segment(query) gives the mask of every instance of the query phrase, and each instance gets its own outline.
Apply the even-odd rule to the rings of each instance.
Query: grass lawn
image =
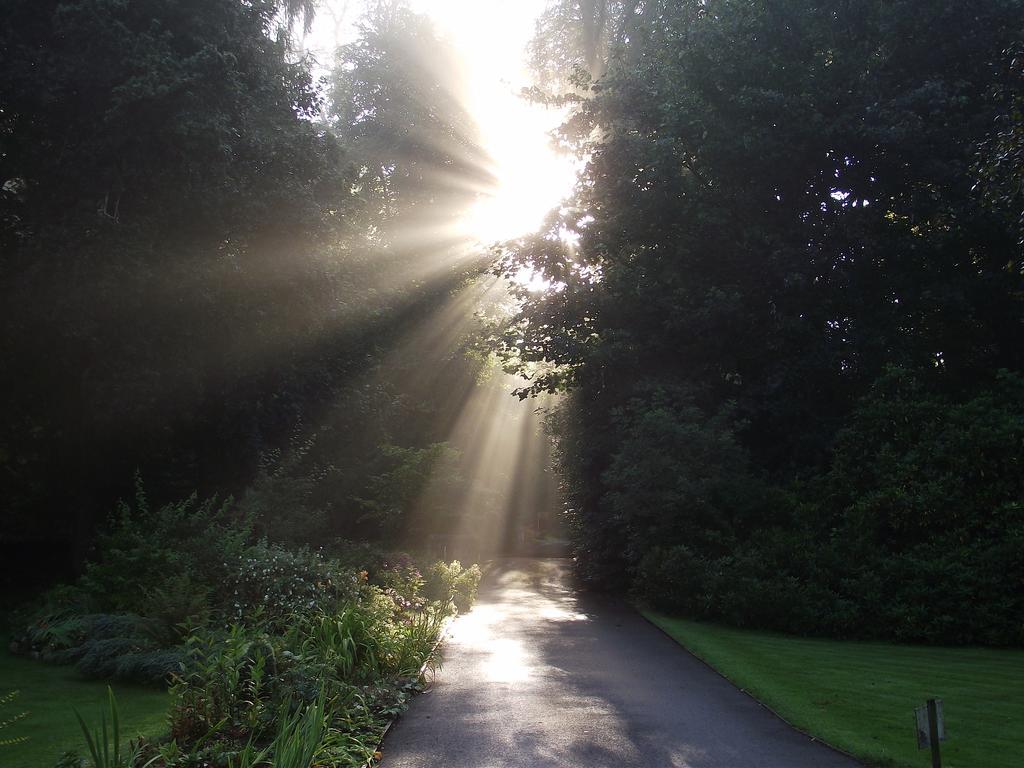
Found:
[[[732,629],[668,617],[645,610],[644,615],[681,644],[798,727],[827,742],[852,753],[870,765],[930,768],[929,752],[916,750],[913,709],[932,696],[943,700],[947,739],[942,745],[943,768],[1003,768],[1024,763],[1024,651],[971,648],[946,648],[808,639]]]
[[[0,748],[0,767],[5,768],[51,768],[64,750],[75,749],[84,753],[84,741],[72,709],[76,707],[89,725],[98,724],[105,704],[107,683],[84,679],[71,667],[55,666],[11,656],[4,647],[0,652],[0,696],[17,689],[20,693],[14,700],[0,711],[0,722],[24,710],[29,713],[26,718],[0,731],[0,740],[22,736],[29,737],[25,743]],[[166,719],[170,698],[165,691],[123,683],[114,683],[112,687],[117,700],[122,733],[126,739],[139,735],[158,736],[166,730]]]

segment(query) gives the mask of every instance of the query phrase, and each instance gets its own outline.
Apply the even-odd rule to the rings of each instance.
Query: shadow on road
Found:
[[[475,609],[455,622],[446,645],[443,666],[431,691],[417,699],[389,735],[384,746],[384,768],[620,768],[662,766],[684,768],[850,768],[857,764],[794,730],[715,674],[619,601],[581,591],[574,585],[568,559],[512,559],[499,562],[486,579]]]

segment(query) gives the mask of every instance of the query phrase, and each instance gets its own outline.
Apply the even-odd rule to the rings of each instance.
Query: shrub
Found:
[[[649,467],[633,468],[636,455],[613,466],[605,478],[624,484],[641,483],[651,503],[643,514],[658,516],[656,529],[636,517],[631,547],[638,556],[631,573],[634,594],[660,609],[741,626],[837,637],[884,638],[908,642],[1011,645],[1024,643],[1024,596],[1016,586],[1024,581],[1024,474],[1020,467],[1020,447],[1024,442],[1024,378],[1004,373],[989,388],[959,400],[929,388],[925,376],[894,367],[881,376],[838,437],[829,470],[780,492],[755,514],[743,513],[746,526],[702,525],[685,490],[700,486],[700,497],[717,498],[713,484],[654,478]],[[679,472],[703,472],[699,463],[688,462]],[[643,433],[657,445],[658,430],[652,427]],[[708,462],[708,477],[724,473]]]
[[[423,666],[432,663],[432,654],[449,612],[428,608],[425,610],[414,613],[403,621],[398,622],[392,634],[392,641],[390,657],[391,673],[397,676],[411,677],[418,675]]]
[[[710,611],[711,590],[707,562],[683,544],[670,547],[655,547],[647,551],[634,570],[634,590],[638,597],[657,608],[672,612],[679,612],[696,617],[708,615]]]
[[[177,739],[192,739],[218,731],[226,726],[258,729],[267,715],[269,696],[267,677],[276,667],[276,650],[273,640],[265,631],[236,624],[226,631],[200,629],[190,634],[185,643],[185,656],[181,673],[177,675],[171,689],[175,701],[171,713],[171,736]]]
[[[179,644],[190,626],[205,624],[210,618],[213,610],[212,599],[213,587],[198,580],[188,570],[168,577],[163,585],[149,590],[145,596],[145,615],[147,619],[142,629],[161,646],[169,646]]]
[[[100,679],[120,679],[143,683],[163,683],[180,668],[182,654],[179,648],[163,648],[147,629],[152,622],[130,614],[89,614],[58,617],[43,617],[34,622],[15,644],[21,652],[29,653],[50,662],[75,665],[85,676]]]
[[[1021,447],[1024,443],[1024,376],[1002,372],[988,389],[958,401],[932,387],[924,374],[891,367],[859,404],[847,428],[839,434],[832,464],[817,489],[818,514],[838,527],[843,534],[896,554],[920,544],[944,540],[953,548],[968,540],[1001,538],[1006,528],[1023,521],[1024,475],[1021,465]]]
[[[357,573],[306,547],[291,549],[263,540],[240,553],[224,583],[224,599],[236,621],[266,620],[283,622],[297,612],[332,611],[354,598],[360,581]]]
[[[278,727],[325,696],[332,713],[332,734],[369,728],[386,710],[391,713],[405,701],[408,682],[429,661],[447,612],[429,606],[417,611],[402,610],[380,587],[364,585],[353,599],[334,612],[304,610],[292,615],[287,623],[268,622],[258,627],[235,624],[229,630],[197,629],[186,640],[186,659],[171,689],[174,697],[171,718],[172,738],[187,744],[212,734],[230,740],[244,734],[260,739],[277,723]],[[369,757],[359,736],[337,737],[349,747],[334,746],[343,751],[356,744],[361,763]]]
[[[228,575],[228,563],[236,562],[250,537],[250,529],[233,510],[231,502],[219,502],[214,498],[199,503],[195,495],[185,500],[155,509],[150,509],[141,481],[137,481],[135,497],[132,504],[120,503],[112,518],[108,530],[98,537],[95,548],[100,557],[88,564],[78,586],[101,611],[145,615],[154,605],[152,597],[161,593],[181,595],[182,585],[206,587],[220,584]],[[202,606],[191,606],[201,612]]]
[[[475,601],[481,576],[480,567],[475,564],[465,569],[457,559],[449,564],[439,561],[430,568],[430,577],[427,583],[427,596],[444,604],[453,606],[456,611],[461,612],[469,611]]]
[[[330,467],[309,466],[309,456],[315,441],[293,436],[289,451],[271,450],[261,456],[259,472],[238,502],[238,507],[245,519],[251,521],[258,534],[274,541],[296,544],[320,538],[325,530],[325,512],[316,503],[316,492],[320,484],[334,469]]]
[[[386,557],[370,575],[371,581],[382,588],[386,595],[392,599],[400,609],[406,610],[423,608],[423,599],[420,594],[426,582],[419,568],[408,554],[398,553]]]
[[[378,679],[415,675],[429,656],[439,632],[445,613],[429,608],[411,611],[397,608],[393,598],[380,588],[371,586],[364,590],[360,600],[349,604],[336,614],[317,614],[298,617],[285,637],[286,657],[298,661],[308,670],[313,669],[319,679],[366,683]]]
[[[180,671],[184,656],[180,649],[162,649],[140,646],[138,642],[127,638],[117,638],[108,640],[93,640],[85,644],[83,654],[75,666],[84,676],[98,679],[118,679],[147,684],[167,683],[174,674]]]
[[[43,614],[32,620],[21,635],[12,641],[12,646],[17,652],[51,660],[56,653],[80,646],[86,638],[93,617],[71,614]]]

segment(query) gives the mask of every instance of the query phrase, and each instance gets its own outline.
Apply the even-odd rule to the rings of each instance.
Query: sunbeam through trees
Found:
[[[75,696],[101,693],[105,721],[115,722],[122,693],[143,740],[110,745],[98,709],[62,731],[51,697],[27,693],[40,718],[2,711],[22,695],[0,677],[0,728],[39,730],[0,741],[2,767],[126,768],[372,765],[387,727],[425,683],[449,620],[471,608],[483,572],[542,575],[521,590],[526,601],[583,588],[677,617],[657,621],[704,644],[746,629],[840,641],[1018,648],[1024,643],[1024,186],[1024,3],[1020,0],[823,0],[3,0],[0,60],[0,487],[1,672],[47,692],[59,673],[36,660],[75,668]],[[511,662],[488,681],[513,687],[532,677]],[[486,626],[501,650],[501,621],[527,620],[507,607]],[[567,558],[559,564],[494,565],[507,557]],[[141,696],[126,681],[169,690],[169,698]],[[608,630],[578,611],[581,634]],[[517,643],[506,658],[540,658]]]

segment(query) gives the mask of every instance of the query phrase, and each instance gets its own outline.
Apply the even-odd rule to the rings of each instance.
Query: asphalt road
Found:
[[[858,764],[797,732],[722,679],[623,604],[579,593],[572,587],[568,561],[556,559],[504,560],[487,576],[474,610],[455,621],[445,647],[443,664],[430,691],[417,698],[384,739],[383,768],[655,768],[852,768]]]

